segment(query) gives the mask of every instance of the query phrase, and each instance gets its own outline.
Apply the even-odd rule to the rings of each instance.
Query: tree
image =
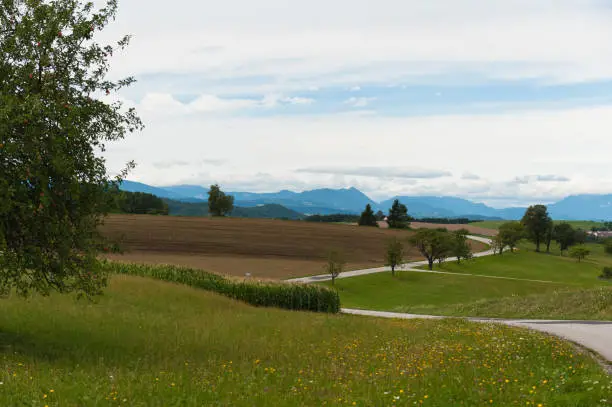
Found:
[[[395,268],[403,263],[404,249],[403,244],[397,238],[393,238],[388,242],[386,250],[386,261],[385,265],[391,267],[392,275],[395,276]]]
[[[470,232],[465,229],[461,229],[453,232],[454,242],[452,249],[452,253],[457,259],[457,263],[460,263],[462,259],[469,260],[472,256],[471,248],[468,241],[467,237]]]
[[[509,247],[512,253],[513,252],[518,243],[524,236],[524,228],[522,224],[518,222],[508,222],[503,224],[499,228],[498,235],[501,240],[502,247]]]
[[[117,0],[110,0],[96,12],[92,3],[84,3],[77,0],[0,0],[0,291],[6,292],[12,289],[24,296],[34,291],[46,295],[53,291],[89,296],[100,294],[107,283],[107,276],[96,259],[104,241],[97,231],[109,209],[109,193],[135,165],[132,161],[114,178],[109,178],[103,155],[106,143],[121,140],[129,133],[142,129],[142,123],[132,108],[126,109],[121,102],[113,102],[108,95],[133,83],[133,77],[112,81],[106,77],[111,56],[129,45],[129,36],[112,45],[100,45],[94,38],[116,16]]]
[[[365,209],[362,213],[358,223],[360,227],[361,226],[371,226],[378,227],[378,225],[376,217],[372,209],[370,204],[367,204]]]
[[[389,210],[389,214],[387,218],[387,221],[389,225],[389,228],[394,228],[398,229],[407,228],[409,225],[409,221],[410,219],[408,215],[407,208],[405,205],[400,203],[398,199],[395,199],[391,209]]]
[[[529,207],[526,211],[521,221],[529,238],[536,244],[536,251],[540,252],[540,245],[546,237],[547,230],[549,230],[551,219],[548,214],[546,205],[535,205]]]
[[[499,253],[501,255],[503,254],[503,250],[505,246],[503,241],[503,237],[498,233],[498,234],[492,237],[491,238],[491,249],[493,250],[493,254],[495,255]]]
[[[384,213],[380,210],[378,210],[375,215],[378,222],[379,221],[383,221],[385,217]]]
[[[590,255],[590,250],[584,246],[580,245],[582,246],[577,246],[572,248],[570,252],[571,257],[576,258],[579,262],[584,259],[589,255]]]
[[[559,244],[561,252],[568,250],[572,246],[576,244],[576,231],[569,223],[563,222],[555,225],[554,230],[554,237],[555,241]]]
[[[554,237],[554,223],[550,217],[549,216],[545,234],[546,250],[547,253],[550,253],[550,249],[551,243]]]
[[[342,273],[346,263],[343,256],[341,252],[336,250],[329,250],[327,257],[327,263],[325,267],[327,273],[331,275],[332,281],[332,285],[335,285],[335,279]]]
[[[209,192],[208,191],[209,196],[208,201],[209,213],[213,216],[223,217],[229,214],[233,211],[234,205],[234,197],[226,194],[221,190],[218,184],[214,184],[216,185],[211,185]]]
[[[427,259],[428,263],[429,269],[433,270],[433,262],[442,258],[449,252],[449,232],[443,232],[431,229],[418,229],[416,233],[409,238],[409,243],[413,246],[418,249],[421,254]]]

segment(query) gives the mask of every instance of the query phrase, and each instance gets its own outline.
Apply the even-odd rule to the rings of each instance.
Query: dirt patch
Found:
[[[327,251],[333,248],[343,252],[347,261],[347,270],[377,267],[384,265],[385,245],[388,239],[395,236],[401,239],[407,239],[412,232],[344,225],[258,219],[222,219],[137,215],[110,215],[101,230],[105,236],[122,240],[127,253],[123,255],[108,255],[113,260],[154,264],[166,263],[200,268],[215,272],[240,276],[250,273],[254,277],[261,277],[282,279],[322,273]],[[406,246],[408,260],[422,259],[415,249]],[[474,248],[482,251],[483,244]]]
[[[489,229],[476,226],[473,224],[437,224],[418,222],[411,222],[411,228],[415,229],[424,228],[445,228],[452,231],[463,229],[467,229],[470,233],[479,235],[490,236],[495,236],[498,232],[495,230]]]

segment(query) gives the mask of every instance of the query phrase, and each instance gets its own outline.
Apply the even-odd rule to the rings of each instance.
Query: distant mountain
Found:
[[[586,220],[612,220],[612,195],[605,195],[585,194],[583,195],[575,195],[567,197],[556,203],[548,205],[549,212],[554,219],[560,219],[571,220],[575,219]]]
[[[242,207],[235,207],[231,214],[232,217],[251,218],[261,218],[284,219],[296,220],[303,219],[305,216],[300,213],[296,212],[277,204],[272,204],[248,208]],[[203,202],[195,203],[178,201],[169,199],[164,199],[167,205],[171,216],[208,216],[208,202]]]
[[[164,198],[177,199],[181,197],[181,196],[175,193],[164,188],[155,187],[145,184],[137,182],[132,181],[124,180],[120,186],[120,189],[127,192],[138,192],[147,193],[155,195],[160,198]]]
[[[394,198],[377,203],[354,187],[346,189],[318,189],[298,193],[286,190],[273,193],[226,192],[235,197],[235,206],[245,208],[255,208],[267,205],[280,205],[293,212],[308,215],[318,214],[325,215],[340,213],[351,214],[360,214],[368,203],[376,210],[381,210],[386,213],[391,206]],[[521,219],[526,208],[517,207],[498,209],[490,207],[482,203],[476,203],[465,199],[453,197],[419,196],[402,196],[397,198],[407,206],[410,215],[417,218],[430,217],[482,219]],[[575,195],[548,206],[552,217],[557,219],[596,220],[612,220],[612,195]],[[154,187],[144,184],[125,180],[120,189],[132,192],[144,192],[186,203],[205,203],[208,197],[208,188],[195,185],[182,185],[162,187]]]

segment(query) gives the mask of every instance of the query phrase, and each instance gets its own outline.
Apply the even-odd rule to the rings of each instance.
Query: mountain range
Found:
[[[225,192],[235,197],[235,205],[241,207],[260,207],[266,205],[279,205],[304,215],[320,214],[324,215],[337,213],[358,214],[369,204],[376,210],[387,212],[395,199],[406,205],[410,215],[416,218],[431,217],[458,218],[469,218],[473,220],[494,219],[520,219],[525,211],[525,207],[516,207],[499,209],[490,207],[482,203],[477,203],[461,198],[454,197],[418,196],[398,196],[378,203],[354,187],[346,189],[317,189],[309,191],[299,192],[284,190],[274,193]],[[612,220],[612,194],[606,195],[584,194],[569,196],[558,202],[548,205],[549,212],[554,219],[574,220]],[[194,185],[181,185],[157,187],[125,180],[120,189],[131,192],[146,192],[156,196],[186,203],[201,203],[207,200],[208,188]]]

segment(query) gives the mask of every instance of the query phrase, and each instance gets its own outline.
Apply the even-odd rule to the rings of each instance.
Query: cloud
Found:
[[[536,180],[542,182],[569,182],[570,178],[564,176],[554,175],[540,175],[536,177]]]
[[[481,177],[475,174],[469,172],[465,172],[461,177],[462,180],[480,180],[481,178]]]
[[[223,159],[214,159],[206,158],[201,160],[201,163],[206,165],[210,165],[217,166],[227,163],[227,160]]]
[[[371,102],[375,101],[378,98],[372,97],[352,97],[342,102],[345,104],[349,105],[353,107],[360,108],[368,106]]]
[[[359,86],[354,86],[348,89],[352,92],[357,92],[361,90],[361,87]]]
[[[369,177],[382,178],[394,178],[417,179],[432,179],[445,177],[453,175],[447,171],[408,168],[392,167],[343,167],[323,166],[317,167],[303,168],[296,170],[298,172],[316,174],[334,174]]]
[[[187,161],[179,160],[169,160],[167,161],[163,161],[155,162],[154,161],[153,166],[159,169],[171,169],[177,167],[185,167],[190,165],[193,164]]]
[[[117,21],[100,37],[104,40],[115,39],[128,32],[134,35],[131,48],[114,60],[113,71],[118,76],[152,74],[163,72],[192,73],[221,80],[266,76],[265,84],[281,92],[291,89],[338,84],[348,87],[356,84],[410,82],[426,76],[442,75],[459,84],[465,79],[460,74],[485,82],[492,79],[507,80],[526,79],[546,83],[558,82],[571,83],[612,78],[612,43],[606,40],[612,36],[611,9],[605,0],[559,0],[554,2],[519,0],[496,2],[481,0],[450,1],[446,0],[381,0],[374,4],[369,0],[313,0],[284,7],[283,0],[204,2],[193,0],[176,0],[171,7],[159,0],[132,0],[121,4]]]
[[[135,160],[138,165],[132,176],[144,182],[156,185],[170,185],[195,177],[202,171],[200,162],[204,156],[227,161],[222,165],[205,169],[212,179],[226,180],[246,185],[255,172],[273,174],[265,183],[271,190],[294,184],[311,188],[322,186],[338,187],[359,186],[371,195],[384,198],[392,195],[430,193],[437,195],[452,195],[484,200],[494,200],[500,197],[526,202],[583,193],[612,193],[612,175],[609,171],[609,153],[612,149],[612,106],[574,109],[522,111],[494,114],[415,117],[381,117],[373,115],[308,115],[261,117],[234,117],[230,120],[225,116],[191,114],[172,120],[156,112],[141,111],[146,127],[142,133],[109,144],[105,155],[110,170],[120,170],[127,161]],[[566,182],[541,182],[514,183],[518,161],[523,174],[562,174],[571,180]],[[437,178],[403,178],[408,171],[430,169],[449,170],[458,176]],[[189,166],[159,169],[152,164],[174,159],[196,163]],[[461,180],[462,173],[486,174],[486,180]],[[295,168],[319,170],[315,172],[296,172]],[[478,149],[478,158],[473,155],[474,147]]]

